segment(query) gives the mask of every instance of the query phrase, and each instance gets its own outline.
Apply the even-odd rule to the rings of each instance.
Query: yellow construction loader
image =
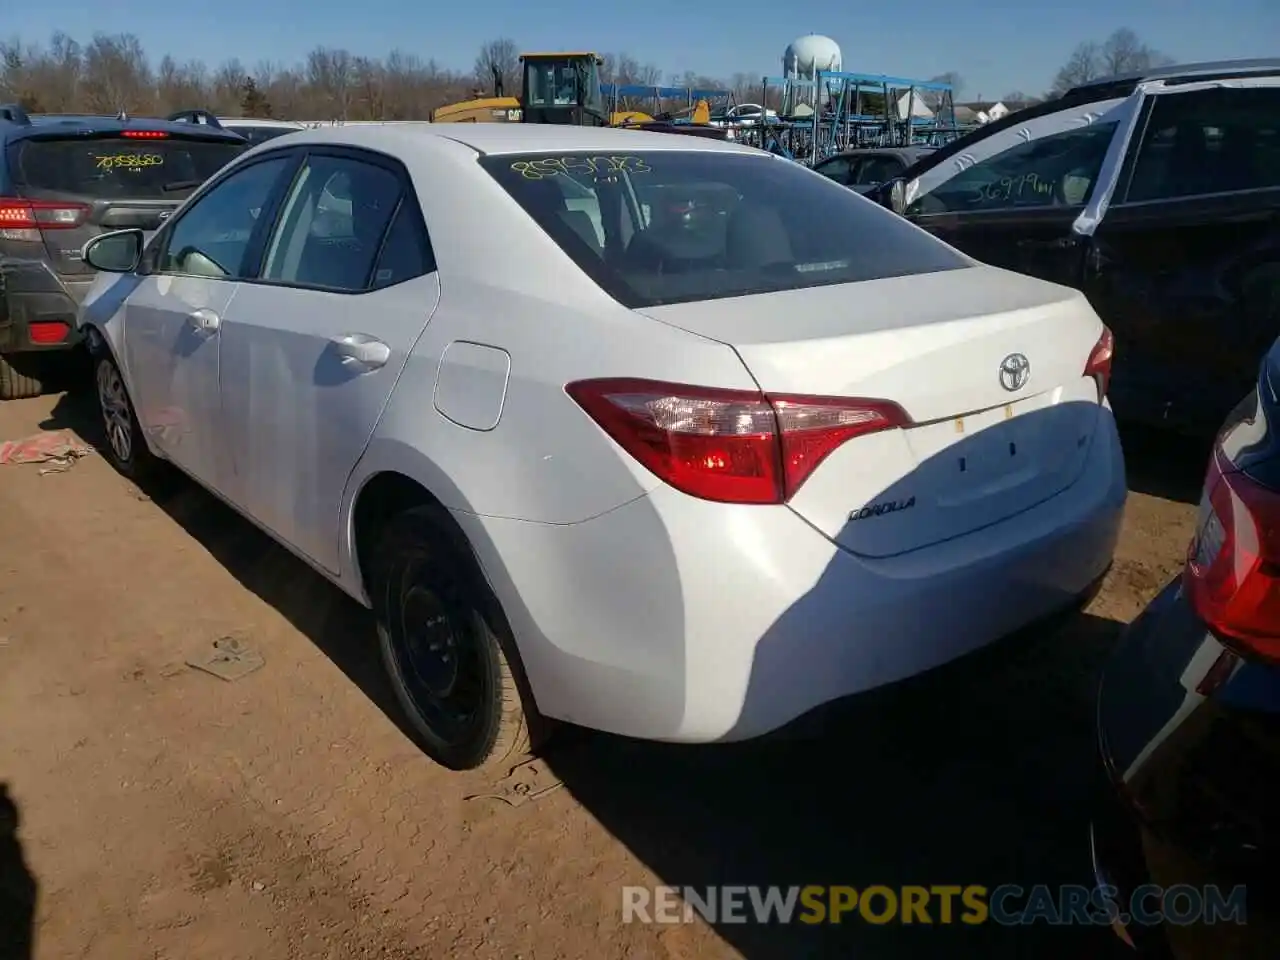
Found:
[[[432,122],[507,122],[548,123],[587,126],[607,126],[650,122],[653,117],[638,111],[608,112],[598,74],[604,58],[592,52],[560,52],[556,53],[526,53],[521,55],[522,90],[519,98],[504,96],[500,75],[495,71],[493,97],[477,96],[473,99],[440,107],[432,113]]]

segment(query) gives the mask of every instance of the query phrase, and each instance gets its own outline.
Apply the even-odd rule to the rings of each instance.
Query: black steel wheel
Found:
[[[371,582],[381,653],[396,695],[422,747],[434,760],[451,769],[465,770],[502,762],[530,750],[530,734],[521,694],[508,658],[509,638],[499,636],[485,613],[493,609],[492,599],[470,556],[464,556],[453,538],[439,529],[434,512],[421,507],[401,514],[389,521],[374,554]]]

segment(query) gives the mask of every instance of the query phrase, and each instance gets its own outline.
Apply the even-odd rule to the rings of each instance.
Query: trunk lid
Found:
[[[655,319],[732,345],[765,393],[892,400],[905,408],[914,425],[861,437],[841,446],[819,465],[789,504],[812,525],[852,552],[869,557],[892,556],[959,536],[1022,512],[1060,493],[1080,476],[1100,411],[1095,380],[1082,374],[1104,327],[1080,292],[1001,270],[976,265],[971,269],[652,308],[641,312]]]

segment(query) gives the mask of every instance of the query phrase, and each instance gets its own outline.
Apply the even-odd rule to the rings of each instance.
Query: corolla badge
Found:
[[[861,508],[853,511],[849,514],[848,521],[857,521],[880,516],[913,508],[916,504],[916,497],[912,496],[898,500],[887,500],[877,503],[868,504]]]
[[[1029,379],[1030,373],[1030,363],[1025,355],[1018,353],[1007,355],[1001,362],[999,369],[999,380],[1001,385],[1006,391],[1015,392],[1025,386]]]

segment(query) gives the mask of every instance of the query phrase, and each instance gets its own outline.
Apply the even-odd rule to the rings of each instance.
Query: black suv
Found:
[[[1070,90],[1059,99],[1014,113],[920,159],[896,182],[878,187],[873,196],[980,261],[1082,289],[1116,337],[1116,356],[1110,396],[1118,418],[1166,426],[1199,436],[1210,437],[1254,380],[1257,361],[1280,331],[1280,59],[1189,65],[1099,81]]]
[[[21,107],[0,106],[0,401],[38,395],[53,352],[64,353],[77,345],[76,310],[96,275],[81,259],[82,244],[101,232],[130,227],[154,231],[198,185],[249,146],[243,138],[209,122],[201,125],[142,118],[55,115],[29,116]]]

